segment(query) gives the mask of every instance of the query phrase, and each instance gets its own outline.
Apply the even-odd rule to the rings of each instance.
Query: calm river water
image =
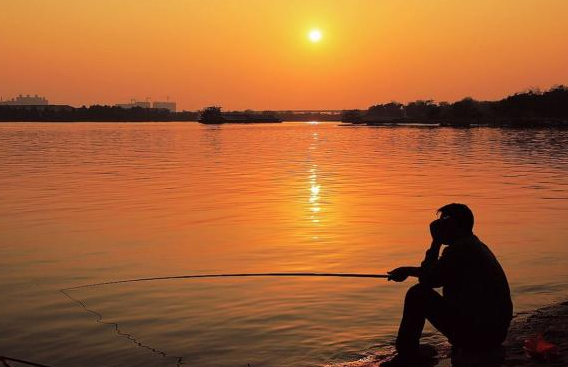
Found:
[[[286,123],[277,125],[205,126],[194,123],[102,123],[46,124],[0,124],[0,354],[60,367],[153,366],[324,366],[356,361],[388,351],[400,316],[404,292],[414,281],[398,283],[364,279],[275,278],[158,281],[95,287],[69,291],[72,301],[59,289],[85,284],[129,278],[228,272],[305,271],[382,273],[396,266],[419,264],[429,243],[428,223],[435,218],[436,208],[450,202],[465,202],[476,214],[476,233],[499,257],[509,277],[517,313],[566,298],[568,287],[568,130],[506,130],[491,128],[456,129],[420,127],[350,128],[331,123]],[[432,341],[442,340],[436,335],[428,332]]]

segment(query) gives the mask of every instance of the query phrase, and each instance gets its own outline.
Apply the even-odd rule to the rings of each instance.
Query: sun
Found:
[[[309,40],[313,43],[317,43],[321,41],[322,37],[322,32],[318,29],[316,28],[309,31],[308,36]]]

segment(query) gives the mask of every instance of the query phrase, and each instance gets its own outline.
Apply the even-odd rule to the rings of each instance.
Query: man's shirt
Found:
[[[471,235],[445,248],[440,257],[433,250],[428,250],[421,267],[420,283],[434,288],[443,286],[443,297],[456,311],[460,317],[477,327],[508,326],[512,317],[512,304],[508,282],[504,272],[498,261],[488,247],[475,236]]]

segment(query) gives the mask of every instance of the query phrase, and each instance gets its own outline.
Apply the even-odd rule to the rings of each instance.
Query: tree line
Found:
[[[334,121],[339,120],[350,123],[374,124],[408,122],[455,125],[468,125],[474,123],[494,125],[516,125],[520,126],[543,125],[559,125],[568,126],[568,87],[561,85],[543,91],[533,89],[511,95],[498,101],[478,101],[468,97],[452,103],[429,100],[419,100],[405,104],[394,102],[373,105],[366,110],[346,110],[341,113],[298,113],[282,111],[278,112],[266,111],[260,113],[273,114],[285,121]],[[155,121],[198,121],[200,111],[171,112],[166,109],[140,108],[125,109],[121,107],[95,105],[88,107],[75,108],[68,106],[10,106],[0,105],[0,121],[59,121],[63,122],[84,121],[118,122]]]
[[[88,107],[75,108],[68,106],[49,105],[47,106],[0,106],[0,121],[28,121],[73,122],[85,121],[100,122],[132,122],[155,121],[196,121],[198,118],[198,113],[189,111],[179,112],[171,112],[166,109],[145,108],[137,107],[127,109],[115,106],[107,106],[95,105]]]
[[[534,89],[514,94],[498,101],[478,101],[468,97],[453,103],[443,102],[438,103],[431,100],[420,100],[404,104],[397,102],[373,105],[366,110],[347,110],[343,112],[342,121],[356,123],[405,122],[421,122],[457,124],[480,123],[514,124],[547,123],[568,123],[568,87],[559,85],[543,92]]]

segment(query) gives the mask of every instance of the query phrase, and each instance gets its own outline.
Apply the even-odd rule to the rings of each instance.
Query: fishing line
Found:
[[[73,297],[66,292],[66,290],[60,290],[64,295],[74,302],[80,305],[83,309],[97,317],[96,322],[104,325],[108,325],[113,326],[115,331],[118,335],[127,339],[131,341],[139,347],[150,350],[150,351],[159,355],[164,358],[175,358],[177,362],[176,365],[178,367],[183,364],[183,357],[177,356],[172,356],[163,351],[144,344],[138,340],[131,334],[122,331],[120,328],[118,323],[112,322],[103,321],[103,317],[101,313],[98,312],[87,307],[84,302]]]
[[[103,321],[103,317],[99,312],[89,309],[84,302],[74,298],[67,291],[101,286],[139,282],[159,281],[170,280],[216,278],[241,277],[333,277],[356,278],[374,278],[385,279],[390,276],[383,274],[366,274],[344,273],[313,273],[301,272],[299,273],[244,273],[222,274],[183,275],[179,276],[156,277],[131,279],[112,281],[83,285],[61,289],[60,291],[68,298],[79,305],[84,309],[97,317],[97,323],[109,325],[113,326],[117,334],[130,340],[138,346],[149,350],[165,358],[172,357],[177,359],[177,366],[181,366],[183,362],[181,357],[170,356],[164,351],[151,347],[140,342],[130,334],[121,331],[117,323]]]
[[[36,363],[19,359],[7,357],[5,356],[0,356],[0,362],[6,367],[13,367],[7,362],[15,362],[20,364],[24,364],[37,367],[52,367],[50,366]]]

